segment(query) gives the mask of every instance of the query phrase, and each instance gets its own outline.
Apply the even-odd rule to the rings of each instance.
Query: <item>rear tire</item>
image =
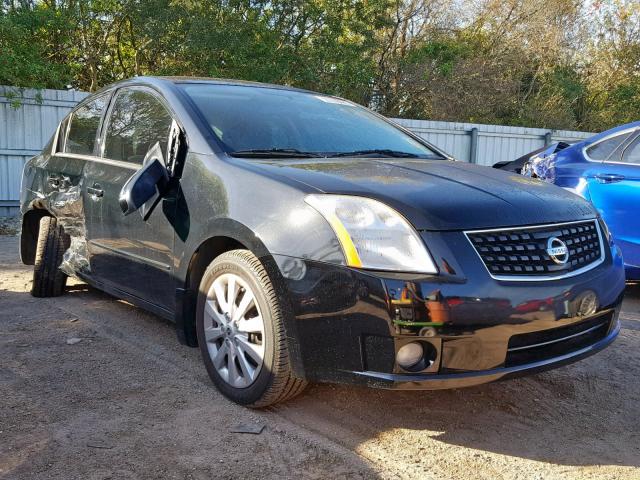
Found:
[[[34,266],[33,283],[31,293],[34,297],[52,297],[62,295],[66,285],[67,275],[59,269],[62,262],[64,253],[70,247],[70,237],[58,223],[58,220],[54,217],[46,216],[40,219]]]
[[[260,408],[288,400],[302,392],[308,382],[294,376],[289,357],[282,310],[276,292],[266,271],[257,257],[247,250],[232,250],[217,257],[206,270],[201,281],[197,299],[196,326],[198,342],[208,374],[221,393],[236,403],[253,408]],[[242,313],[242,299],[254,296],[250,307],[245,306],[246,314]],[[261,319],[261,325],[256,323],[256,319]],[[229,291],[239,292],[230,296]]]

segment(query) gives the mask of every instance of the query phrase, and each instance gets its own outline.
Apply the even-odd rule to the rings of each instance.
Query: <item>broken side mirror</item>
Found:
[[[147,153],[144,158],[143,165],[133,176],[129,178],[120,191],[119,204],[125,216],[139,210],[142,218],[146,221],[161,198],[163,192],[169,180],[169,176],[165,164],[160,144],[157,142]]]

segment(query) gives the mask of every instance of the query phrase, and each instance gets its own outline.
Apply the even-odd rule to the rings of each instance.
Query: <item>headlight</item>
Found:
[[[397,212],[381,202],[363,197],[340,195],[308,195],[304,200],[311,206],[324,216],[333,229],[340,243],[348,266],[380,270],[428,273],[437,273],[437,269],[423,242],[413,227]]]

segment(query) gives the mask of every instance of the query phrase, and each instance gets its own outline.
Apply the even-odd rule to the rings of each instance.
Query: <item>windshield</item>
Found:
[[[327,156],[351,154],[360,155],[410,157],[440,159],[445,158],[378,117],[366,109],[341,99],[309,93],[263,87],[213,84],[180,84],[181,88],[189,95],[208,123],[212,131],[231,155],[251,157],[260,154],[267,156]]]

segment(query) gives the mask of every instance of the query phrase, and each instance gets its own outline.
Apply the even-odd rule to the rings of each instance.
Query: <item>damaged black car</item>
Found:
[[[87,98],[63,119],[48,145],[25,165],[22,186],[21,261],[34,267],[33,296],[45,297],[63,294],[68,275],[175,322],[178,338],[187,345],[199,347],[210,378],[225,396],[245,406],[260,407],[289,399],[302,391],[308,381],[341,382],[393,389],[435,389],[468,386],[552,368],[592,354],[612,343],[619,331],[618,316],[624,288],[623,259],[603,220],[588,202],[556,186],[509,172],[458,162],[419,137],[367,109],[337,97],[280,86],[212,79],[139,77],[109,86]]]

